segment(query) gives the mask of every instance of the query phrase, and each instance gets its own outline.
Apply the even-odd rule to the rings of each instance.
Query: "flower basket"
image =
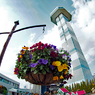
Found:
[[[25,77],[25,80],[28,81],[33,84],[42,85],[47,85],[55,83],[57,83],[61,80],[53,80],[53,73],[39,74],[35,74],[32,72],[28,73]]]
[[[55,83],[60,83],[58,82],[64,83],[64,80],[67,80],[73,76],[70,73],[69,75],[69,70],[71,66],[71,60],[70,56],[68,52],[62,49],[60,50],[57,49],[56,46],[49,44],[44,44],[41,42],[35,44],[34,45],[29,48],[29,47],[24,46],[18,55],[16,62],[14,73],[15,74],[16,74],[18,78],[25,79],[27,81],[28,81],[33,84],[42,85],[47,85]]]

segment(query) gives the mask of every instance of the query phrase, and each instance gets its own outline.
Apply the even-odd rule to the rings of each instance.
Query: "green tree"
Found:
[[[3,93],[5,95],[7,94],[7,90],[5,89],[4,88]]]
[[[77,84],[74,83],[74,91],[77,91]]]
[[[91,92],[91,90],[88,80],[86,80],[87,83],[86,92],[89,93]]]
[[[84,90],[83,85],[83,80],[80,84],[80,90]]]
[[[64,88],[64,85],[61,87]]]
[[[69,85],[69,92],[71,92],[71,85]]]
[[[80,90],[80,84],[78,83],[76,84],[77,90]]]
[[[93,83],[91,79],[90,81],[90,87],[92,90],[93,87]]]
[[[82,83],[82,90],[85,90],[86,93],[86,84],[84,80]]]
[[[74,90],[74,85],[72,83],[72,93]]]
[[[93,79],[92,80],[92,88],[94,88],[95,90],[95,83]]]
[[[69,90],[68,86],[64,87],[69,91]]]

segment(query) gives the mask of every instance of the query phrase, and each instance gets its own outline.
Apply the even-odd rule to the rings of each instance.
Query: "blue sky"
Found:
[[[21,80],[17,79],[16,75],[13,74],[14,69],[15,65],[16,55],[18,53],[22,46],[26,45],[27,46],[32,46],[35,42],[39,42],[41,39],[41,41],[46,43],[46,42],[57,45],[57,47],[61,47],[61,44],[58,32],[57,26],[53,24],[50,20],[50,13],[58,6],[63,7],[67,10],[72,14],[72,19],[70,23],[73,28],[75,33],[77,37],[83,52],[86,58],[91,70],[92,74],[95,73],[95,69],[94,71],[95,65],[94,66],[95,62],[95,36],[94,38],[95,32],[95,27],[94,29],[95,21],[95,1],[93,0],[0,0],[0,32],[10,32],[14,24],[14,21],[19,20],[20,25],[17,26],[16,30],[21,28],[29,26],[46,24],[45,32],[43,34],[42,27],[38,28],[35,28],[22,31],[13,34],[13,35],[8,46],[2,62],[2,64],[0,68],[0,73],[1,73],[11,78],[15,79],[21,83],[20,88],[21,86],[21,88],[25,86],[29,87],[29,83],[24,82]],[[0,53],[2,49],[5,41],[6,41],[8,35],[7,34],[4,34],[0,35]]]

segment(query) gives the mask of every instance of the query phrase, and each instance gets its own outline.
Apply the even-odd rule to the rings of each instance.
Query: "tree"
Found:
[[[91,90],[93,88],[93,84],[92,80],[90,80],[90,84]]]
[[[72,93],[74,91],[74,87],[72,83]]]
[[[80,90],[80,84],[78,83],[76,84],[77,90]]]
[[[84,80],[82,83],[82,90],[85,90],[86,93],[86,84]]]
[[[77,91],[77,84],[74,83],[74,91]]]
[[[95,90],[95,83],[93,79],[92,80],[92,88],[94,88]]]
[[[71,92],[71,85],[69,85],[69,92]]]
[[[91,92],[91,90],[88,80],[86,80],[87,83],[86,92],[89,93]]]
[[[68,86],[64,87],[69,91]]]

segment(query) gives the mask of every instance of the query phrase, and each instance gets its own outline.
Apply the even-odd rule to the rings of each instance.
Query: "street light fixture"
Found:
[[[11,32],[4,32],[0,33],[1,34],[9,34],[7,39],[5,43],[1,52],[0,59],[0,65],[1,67],[1,63],[5,52],[9,42],[12,36],[12,34],[17,32],[20,31],[31,28],[39,27],[43,27],[43,33],[44,31],[44,27],[47,25],[39,25],[31,26],[23,28],[16,30],[14,29],[18,26],[16,25],[19,25],[19,21],[16,21],[14,22],[15,24],[12,29]],[[15,31],[14,32],[14,30],[15,30]]]

